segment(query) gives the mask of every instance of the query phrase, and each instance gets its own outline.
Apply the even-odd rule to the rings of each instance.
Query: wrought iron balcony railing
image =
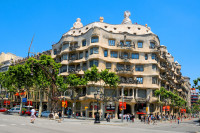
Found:
[[[135,45],[133,44],[117,44],[117,47],[126,48],[135,48]]]
[[[131,57],[122,55],[120,55],[119,58],[121,59],[125,59],[126,60],[131,59]]]
[[[138,82],[139,81],[132,79],[134,78],[121,78],[120,81],[120,83],[129,84],[137,84]]]
[[[75,50],[81,47],[79,46],[70,46],[69,49],[71,51]]]

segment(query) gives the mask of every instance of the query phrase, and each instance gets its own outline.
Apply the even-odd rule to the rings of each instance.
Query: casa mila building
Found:
[[[61,37],[60,41],[52,45],[52,57],[58,62],[62,64],[60,71],[60,75],[66,76],[72,73],[83,76],[85,71],[95,65],[97,66],[99,70],[109,69],[109,71],[114,72],[119,76],[120,80],[118,87],[116,88],[102,87],[100,83],[96,83],[94,87],[89,85],[76,88],[77,96],[75,100],[70,97],[71,93],[68,93],[65,97],[68,102],[68,109],[74,108],[73,112],[77,114],[75,115],[94,117],[98,107],[101,116],[105,116],[109,113],[114,118],[118,118],[121,111],[119,107],[120,102],[122,102],[122,95],[127,108],[124,110],[124,114],[135,114],[137,119],[142,114],[160,114],[161,110],[160,106],[158,103],[158,99],[153,92],[163,86],[169,91],[176,92],[187,101],[190,101],[190,82],[188,77],[183,77],[181,73],[181,66],[168,51],[166,46],[160,44],[159,37],[151,31],[151,28],[146,25],[133,24],[130,18],[130,12],[126,10],[122,23],[117,25],[105,23],[103,17],[100,17],[99,22],[94,22],[84,26],[83,25],[79,17],[71,29]],[[112,97],[109,101],[103,102],[103,99],[100,100],[98,105],[94,95],[98,90],[104,95]],[[169,113],[176,113],[177,110],[170,109]]]

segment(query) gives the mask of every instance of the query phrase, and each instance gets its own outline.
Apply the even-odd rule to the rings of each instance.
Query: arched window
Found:
[[[98,36],[94,36],[92,37],[91,38],[91,43],[98,43],[99,41],[99,37]]]

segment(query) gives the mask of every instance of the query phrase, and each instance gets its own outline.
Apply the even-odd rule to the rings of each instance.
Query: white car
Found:
[[[20,112],[20,108],[18,107],[14,107],[10,109],[7,111],[10,113],[19,113]]]

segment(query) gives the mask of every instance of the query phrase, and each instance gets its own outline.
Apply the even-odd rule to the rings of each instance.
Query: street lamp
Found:
[[[70,90],[66,90],[64,93],[64,104],[66,104],[65,101],[65,93]],[[63,107],[63,122],[64,120],[64,105]]]
[[[101,100],[103,98],[103,94],[101,93],[99,92],[101,91],[96,91],[98,92],[94,94],[94,97],[97,101],[97,112],[95,116],[95,120],[94,123],[100,123],[100,118],[98,110],[99,110],[98,106],[99,100]],[[99,95],[99,99],[98,97]]]

